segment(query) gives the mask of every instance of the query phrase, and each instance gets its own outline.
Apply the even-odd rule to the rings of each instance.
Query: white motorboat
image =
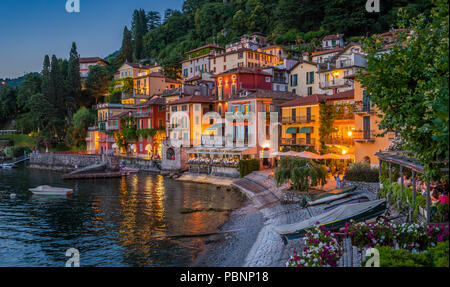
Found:
[[[34,194],[39,195],[70,195],[73,191],[73,189],[63,188],[53,187],[45,185],[44,186],[40,186],[35,188],[28,189]]]
[[[2,164],[1,163],[0,168],[7,169],[11,169],[15,166],[12,164]]]

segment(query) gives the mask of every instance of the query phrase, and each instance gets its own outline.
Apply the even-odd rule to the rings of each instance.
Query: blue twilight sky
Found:
[[[45,54],[55,55],[59,58],[68,58],[72,42],[75,41],[82,57],[91,57],[96,56],[105,57],[121,47],[123,29],[126,24],[130,29],[133,10],[142,8],[148,11],[152,10],[160,12],[163,18],[165,8],[180,9],[184,0],[80,0],[80,13],[66,13],[66,0],[0,0],[0,78],[14,78],[22,75],[27,72],[41,72],[43,60]]]

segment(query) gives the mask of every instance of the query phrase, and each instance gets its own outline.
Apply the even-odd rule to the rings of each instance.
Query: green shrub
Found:
[[[366,163],[354,163],[350,165],[345,174],[344,178],[349,181],[366,182],[378,182],[379,180],[379,170],[376,168],[372,168]]]
[[[414,253],[401,249],[395,249],[389,246],[383,246],[381,247],[377,246],[376,249],[378,249],[380,258],[380,267],[424,267],[431,266],[432,262],[429,256],[425,253]],[[364,266],[369,258],[366,259],[361,266]]]
[[[449,267],[449,241],[443,241],[445,242],[440,242],[434,247],[429,249],[428,251],[430,258],[431,256],[432,266],[435,267]]]
[[[260,168],[260,163],[258,159],[251,159],[249,160],[241,160],[238,165],[238,169],[240,173],[240,177],[242,178],[251,173],[254,171],[258,171]]]
[[[31,149],[27,147],[14,147],[10,146],[5,149],[5,153],[7,157],[12,158],[23,156],[25,151],[27,154],[31,153]]]
[[[439,242],[435,247],[427,249],[425,252],[417,253],[413,253],[409,251],[401,249],[395,249],[389,246],[375,247],[378,249],[380,257],[380,267],[449,267],[449,240],[444,242]],[[369,258],[366,259],[361,266],[364,266]]]

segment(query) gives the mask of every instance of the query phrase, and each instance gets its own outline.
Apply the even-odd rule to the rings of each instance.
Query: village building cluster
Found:
[[[181,62],[181,77],[177,79],[168,78],[158,64],[152,66],[125,62],[113,76],[117,87],[132,82],[132,89],[122,93],[120,104],[104,103],[96,105],[98,116],[95,127],[89,128],[86,140],[89,153],[125,155],[160,160],[163,168],[177,170],[193,169],[201,172],[200,166],[211,164],[220,174],[233,176],[238,162],[243,159],[260,159],[261,168],[273,166],[272,153],[295,148],[319,152],[322,143],[333,148],[337,155],[344,155],[353,161],[378,165],[378,160],[375,153],[388,147],[393,136],[391,133],[381,136],[378,126],[377,108],[371,104],[369,96],[354,76],[366,67],[365,53],[361,44],[353,42],[344,45],[344,35],[329,35],[323,38],[320,50],[294,57],[281,46],[268,43],[265,36],[259,33],[242,36],[240,42],[230,44],[225,47],[209,44],[187,52],[185,60]],[[332,105],[338,112],[332,122],[332,133],[325,139],[320,139],[321,109],[326,105]],[[244,122],[234,122],[231,128],[226,129],[224,122],[208,116],[212,111],[224,118],[227,112],[243,114]],[[104,64],[104,60],[97,58],[81,58],[81,76],[85,79],[90,65]],[[270,117],[273,112],[278,113],[278,130],[276,150],[271,146],[269,139],[273,137]],[[215,142],[213,135],[225,135],[226,130],[232,132],[228,135],[233,145]],[[267,114],[263,120],[257,117],[254,123],[244,117],[251,112],[257,114],[262,112]],[[388,48],[395,34],[395,30],[382,34]],[[170,146],[170,139],[190,139],[177,147]],[[126,138],[126,130],[131,127],[136,129],[136,139]],[[188,120],[181,118],[173,120],[173,114],[183,111],[189,115]],[[265,130],[266,141],[262,142],[257,133]]]

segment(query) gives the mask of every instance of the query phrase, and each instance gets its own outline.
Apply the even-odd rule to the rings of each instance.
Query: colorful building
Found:
[[[322,49],[333,49],[337,47],[344,47],[344,34],[331,34],[333,35],[328,35],[323,38],[322,41]]]
[[[182,78],[188,81],[195,77],[200,76],[204,73],[211,73],[210,60],[213,57],[217,54],[223,53],[225,49],[216,45],[208,44],[186,52],[186,60],[181,63],[182,67]]]
[[[318,72],[319,76],[319,88],[325,93],[329,95],[338,93],[354,89],[353,82],[347,79],[346,77],[356,74],[365,68],[367,61],[363,52],[360,44],[356,43],[351,43],[337,54],[328,62],[320,65],[320,68]]]
[[[289,71],[289,91],[302,97],[303,97],[315,94],[321,94],[323,93],[319,86],[319,77],[318,73],[319,69],[319,65],[316,63],[302,60],[292,67]]]
[[[244,67],[253,69],[266,67],[271,66],[275,66],[279,64],[279,60],[278,56],[267,54],[263,52],[258,51],[246,48],[241,48],[237,50],[232,50],[228,52],[222,54],[218,54],[210,58],[210,65],[212,73],[216,75],[228,71],[226,70],[234,69],[240,67]]]
[[[281,117],[282,129],[280,142],[282,147],[290,147],[294,146],[307,148],[311,147],[318,151],[320,147],[319,135],[320,121],[320,104],[324,102],[324,95],[320,94],[313,94],[305,97],[298,97],[281,105]]]
[[[79,58],[80,70],[80,76],[82,81],[83,81],[87,78],[90,68],[91,67],[97,65],[104,66],[108,65],[108,62],[103,59],[99,57],[81,57]]]
[[[375,154],[377,152],[386,150],[388,148],[395,136],[394,132],[389,132],[385,135],[381,136],[383,130],[380,130],[379,125],[380,118],[378,116],[380,113],[378,109],[371,103],[370,98],[365,89],[362,87],[360,82],[355,80],[355,76],[350,76],[348,79],[354,81],[355,91],[354,97],[355,103],[355,132],[353,137],[355,146],[355,162],[366,162],[374,166],[378,165],[379,161]]]

